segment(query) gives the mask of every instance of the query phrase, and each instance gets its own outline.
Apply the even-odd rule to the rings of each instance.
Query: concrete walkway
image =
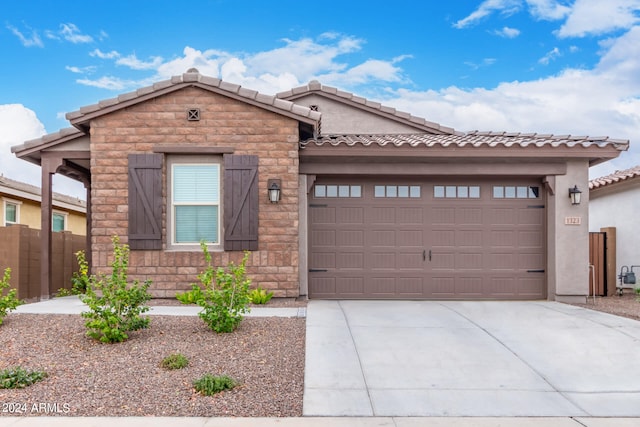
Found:
[[[87,306],[81,302],[78,296],[69,296],[67,297],[55,298],[35,303],[21,305],[13,312],[18,313],[45,314],[79,314],[84,311],[88,311]],[[306,317],[306,307],[266,307],[251,307],[251,311],[244,316],[246,317]],[[171,315],[175,316],[190,315],[196,316],[201,310],[200,307],[192,305],[173,305],[171,306],[152,306],[146,314],[153,315]]]
[[[412,301],[310,301],[308,306],[304,406],[304,416],[359,416],[410,417],[414,416],[495,417],[640,417],[640,370],[635,366],[640,355],[640,322],[554,302],[456,302]]]

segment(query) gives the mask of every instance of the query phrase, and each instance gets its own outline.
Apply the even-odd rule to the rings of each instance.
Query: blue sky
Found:
[[[482,130],[604,136],[631,140],[632,148],[618,159],[591,169],[592,178],[640,164],[640,151],[634,144],[640,140],[640,0],[489,0],[364,2],[327,0],[322,2],[200,0],[196,2],[103,0],[67,1],[31,0],[27,2],[4,2],[1,15],[0,44],[4,66],[0,68],[0,172],[11,178],[39,185],[39,169],[13,157],[9,147],[68,126],[64,113],[183,73],[189,68],[269,94],[317,80],[461,131]],[[55,177],[54,190],[81,196],[81,187]]]

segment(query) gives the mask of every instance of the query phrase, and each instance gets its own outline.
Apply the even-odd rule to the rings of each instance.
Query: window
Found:
[[[53,212],[52,217],[52,231],[55,232],[61,232],[66,230],[67,216],[68,214],[65,212]]]
[[[314,192],[314,197],[317,198],[338,197],[341,198],[357,198],[361,197],[362,190],[360,185],[315,185]]]
[[[475,199],[480,198],[480,186],[454,185],[440,186],[436,185],[438,186],[434,186],[434,198],[447,198],[466,199],[470,198]]]
[[[221,166],[219,162],[201,163],[182,162],[179,158],[171,163],[170,183],[169,187],[171,244],[176,245],[196,245],[203,240],[209,244],[220,245],[221,221]]]
[[[420,198],[421,193],[420,186],[398,185],[375,185],[374,188],[374,197],[379,198]]]
[[[540,192],[538,186],[493,186],[493,198],[498,199],[535,199],[539,198]]]
[[[8,226],[20,223],[20,208],[21,202],[7,199],[4,199],[4,226]]]

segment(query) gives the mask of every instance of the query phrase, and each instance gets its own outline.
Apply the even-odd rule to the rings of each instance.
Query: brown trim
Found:
[[[153,153],[176,154],[232,154],[236,151],[234,147],[217,147],[207,146],[189,145],[189,146],[173,144],[168,144],[166,145],[162,144],[160,145],[154,145],[152,149]]]
[[[481,176],[504,175],[526,175],[533,176],[562,175],[566,174],[567,168],[566,163],[531,163],[522,162],[518,163],[501,164],[491,163],[368,163],[300,163],[300,174],[331,175],[410,175],[414,176],[445,175],[477,175]]]

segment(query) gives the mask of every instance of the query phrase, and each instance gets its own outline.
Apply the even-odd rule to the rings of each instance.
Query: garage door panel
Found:
[[[340,277],[336,282],[336,292],[343,297],[361,297],[365,294],[364,283],[364,279],[361,277]]]
[[[331,269],[336,267],[336,252],[330,251],[332,252],[321,252],[317,251],[310,256],[310,265],[312,265],[316,268],[327,269],[331,268]]]
[[[336,266],[338,269],[349,270],[361,270],[365,268],[364,261],[365,257],[363,252],[340,252],[337,261]]]
[[[369,244],[373,247],[396,247],[396,231],[391,229],[382,230],[380,229],[373,229],[368,233],[370,237]]]
[[[455,208],[446,208],[433,206],[431,210],[432,214],[432,225],[455,225]]]
[[[423,287],[423,277],[402,277],[397,280],[397,291],[399,295],[406,297],[422,297],[424,292]]]
[[[364,220],[364,208],[360,207],[345,207],[337,209],[336,218],[337,223],[342,224],[363,224]]]
[[[455,222],[456,226],[475,225],[483,225],[483,210],[479,208],[468,208],[462,207],[455,210]]]
[[[314,207],[309,210],[310,222],[314,224],[336,224],[336,209],[333,207]]]
[[[386,184],[385,191],[374,192],[374,186],[382,187],[373,180],[356,183],[363,189],[353,198],[345,191],[343,196],[315,198],[312,190],[309,207],[309,294],[311,298],[448,299],[534,299],[546,297],[544,211],[542,199],[497,197],[490,184],[473,183],[476,189],[472,198],[466,186],[440,186],[449,190],[443,193],[426,183],[415,186],[422,190],[409,197],[399,197],[392,185]]]
[[[461,247],[478,247],[482,246],[483,238],[483,230],[457,230],[455,234],[456,236],[455,240],[456,246]]]
[[[328,246],[335,247],[337,242],[336,241],[336,230],[315,230],[311,232],[311,238],[314,242],[314,244],[318,247]]]
[[[492,225],[507,225],[512,226],[516,224],[517,218],[517,210],[514,208],[491,208],[490,223]]]
[[[392,206],[387,207],[375,207],[371,208],[371,215],[370,219],[372,224],[396,224],[396,208]]]
[[[483,295],[483,277],[479,276],[458,276],[455,281],[455,293],[458,295],[469,298],[475,297],[479,297]]]

